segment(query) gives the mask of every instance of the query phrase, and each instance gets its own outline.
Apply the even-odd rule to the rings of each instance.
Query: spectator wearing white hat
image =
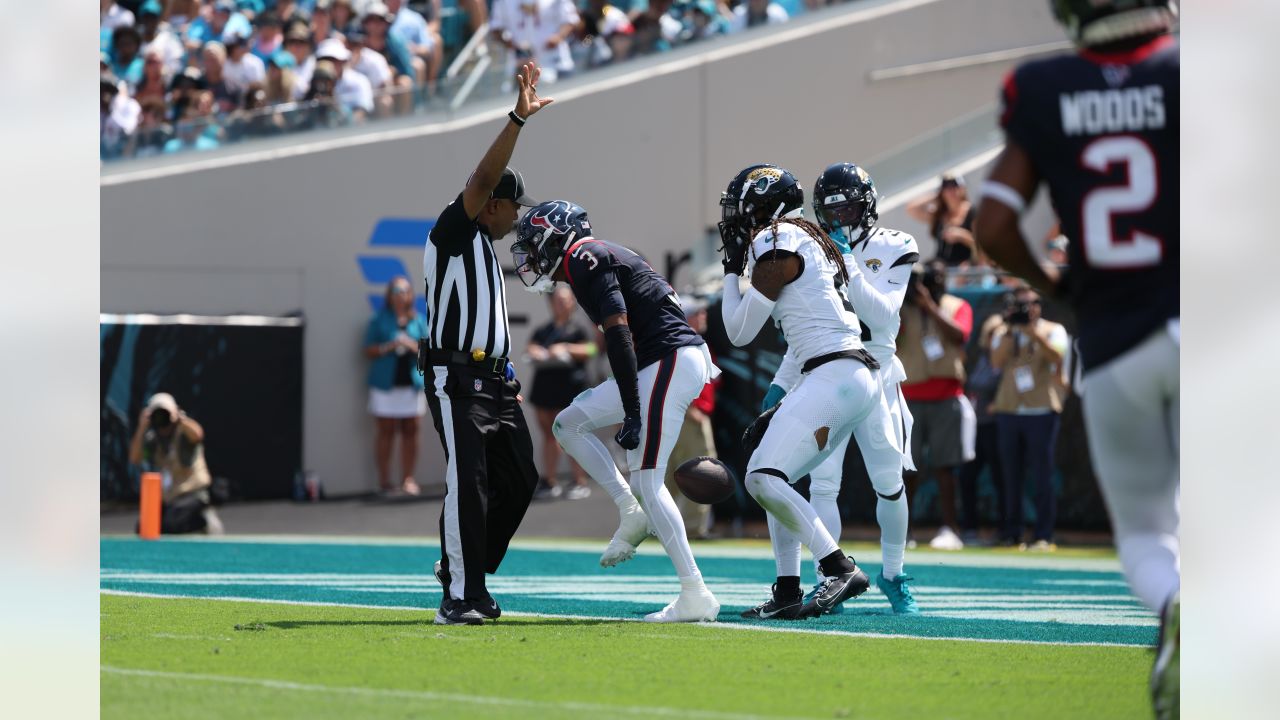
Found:
[[[362,122],[368,114],[374,112],[374,102],[372,88],[368,78],[358,72],[346,71],[345,67],[351,58],[351,54],[342,40],[332,38],[320,43],[315,55],[316,60],[328,60],[334,64],[335,78],[334,96],[346,112],[350,113],[350,120],[355,123]],[[306,82],[310,82],[309,72]]]
[[[161,392],[151,396],[139,417],[139,425],[130,443],[128,458],[131,464],[162,473],[164,481],[162,527],[163,533],[201,532],[222,535],[222,525],[210,504],[209,490],[212,480],[204,455],[204,430],[200,424],[181,410],[172,395]]]

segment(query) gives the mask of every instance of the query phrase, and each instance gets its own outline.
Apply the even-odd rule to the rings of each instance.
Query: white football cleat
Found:
[[[628,509],[620,511],[620,525],[600,559],[600,566],[605,567],[611,567],[628,560],[634,556],[637,546],[650,534],[648,519],[638,502],[633,502]]]
[[[643,621],[657,623],[694,622],[706,622],[715,621],[718,615],[720,605],[711,592],[704,587],[697,590],[683,590],[677,599],[658,612],[647,614]]]

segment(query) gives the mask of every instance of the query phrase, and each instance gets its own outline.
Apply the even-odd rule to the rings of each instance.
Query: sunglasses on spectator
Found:
[[[409,293],[411,291],[407,288],[402,286],[397,286],[392,288],[391,292],[396,295],[400,295]]]

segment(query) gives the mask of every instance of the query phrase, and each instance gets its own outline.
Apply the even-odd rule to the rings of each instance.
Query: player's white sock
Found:
[[[781,524],[797,536],[808,547],[815,558],[823,558],[839,549],[836,543],[820,521],[813,506],[783,480],[774,475],[754,471],[747,474],[745,484],[748,491],[766,511],[774,515]]]
[[[674,499],[664,485],[665,468],[632,470],[631,481],[658,538],[671,560],[680,579],[695,579],[701,584],[701,576],[694,560],[679,511]]]
[[[823,494],[811,495],[811,503],[821,522],[833,539],[838,543],[842,532],[842,523],[837,502],[838,495],[834,496]],[[824,577],[818,564],[818,557],[815,557],[815,570],[819,583]]]
[[[893,501],[878,493],[876,513],[877,521],[881,529],[882,573],[886,579],[891,580],[902,574],[909,518],[909,513],[905,491],[901,491]]]
[[[1179,544],[1176,536],[1166,534],[1149,533],[1124,535],[1117,539],[1117,549],[1132,592],[1149,608],[1157,613],[1161,611],[1166,600],[1180,587]]]
[[[771,513],[767,513],[767,522],[774,554],[778,577],[796,577],[800,576],[801,554],[801,543],[798,538],[780,523]]]
[[[587,415],[571,405],[558,415],[553,425],[553,432],[559,444],[611,497],[621,511],[635,502],[635,498],[606,447],[586,424]]]

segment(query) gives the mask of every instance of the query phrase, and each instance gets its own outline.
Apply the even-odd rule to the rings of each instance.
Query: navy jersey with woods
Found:
[[[680,347],[702,345],[705,341],[688,325],[673,288],[636,253],[622,246],[593,238],[584,238],[573,243],[566,251],[562,260],[567,277],[579,304],[593,322],[599,325],[607,318],[618,313],[626,313],[635,345],[637,367],[641,369],[662,359]]]
[[[441,212],[432,230],[425,249],[424,270],[428,325],[427,339],[431,348],[469,353],[481,349],[490,357],[506,357],[511,347],[503,273],[488,233],[467,215],[460,195]]]
[[[1004,82],[1001,122],[1009,140],[1025,150],[1037,173],[1049,186],[1051,200],[1070,243],[1066,288],[1080,321],[1080,347],[1084,369],[1092,369],[1131,349],[1168,321],[1179,316],[1179,46],[1172,36],[1163,36],[1133,50],[1111,55],[1088,51],[1031,62],[1016,69]]]

